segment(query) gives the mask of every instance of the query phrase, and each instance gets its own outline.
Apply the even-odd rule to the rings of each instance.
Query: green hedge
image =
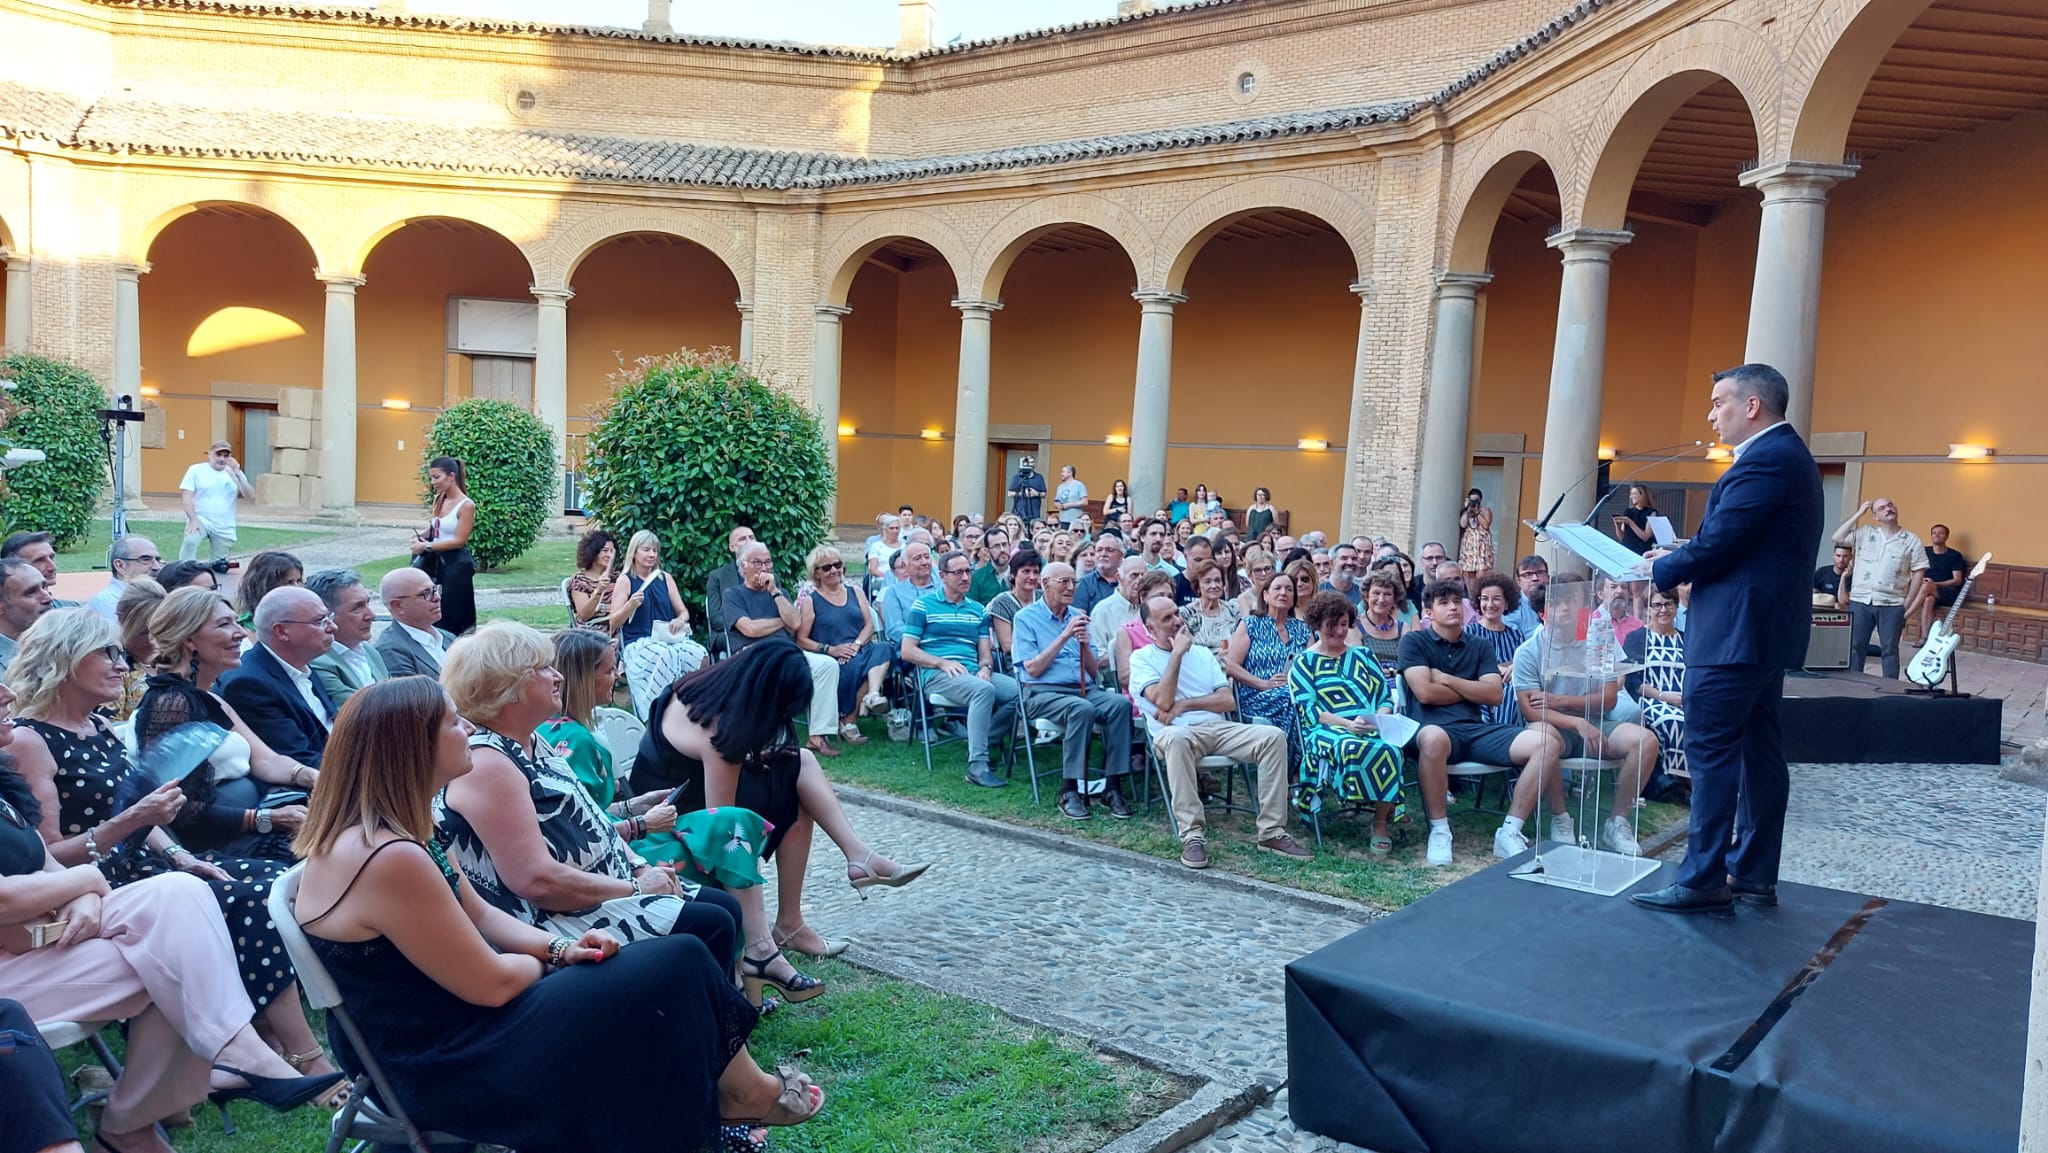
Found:
[[[818,419],[798,401],[771,388],[729,359],[686,350],[665,357],[644,359],[613,377],[614,389],[588,439],[585,507],[618,538],[622,554],[631,532],[650,528],[662,538],[665,565],[691,604],[699,610],[708,573],[731,560],[725,538],[732,527],[748,524],[773,553],[779,579],[792,590],[802,577],[805,553],[830,535],[835,478]]]
[[[0,532],[27,530],[49,531],[60,549],[83,539],[108,483],[108,458],[97,413],[108,404],[105,390],[91,374],[71,362],[19,353],[0,358],[0,376],[9,379],[15,388],[0,392],[0,438],[13,447],[41,449],[47,460],[0,474]]]
[[[505,401],[473,398],[450,407],[436,419],[428,436],[420,473],[424,485],[429,460],[446,454],[463,463],[467,491],[476,504],[475,524],[468,544],[480,571],[516,559],[536,542],[549,514],[560,505],[559,475],[553,437],[547,426],[531,412]]]

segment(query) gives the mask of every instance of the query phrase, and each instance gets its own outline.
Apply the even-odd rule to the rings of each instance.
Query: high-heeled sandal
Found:
[[[778,928],[771,931],[773,943],[779,948],[815,958],[829,958],[839,956],[851,946],[849,941],[832,941],[819,934],[819,940],[824,943],[824,949],[817,951],[809,950],[793,943],[796,937],[811,927],[801,923],[797,929],[786,933]]]
[[[346,1080],[345,1073],[337,1073],[291,1078],[276,1078],[260,1076],[229,1066],[214,1064],[211,1069],[244,1079],[248,1084],[240,1088],[212,1090],[207,1099],[221,1112],[224,1133],[232,1136],[235,1130],[227,1106],[236,1100],[253,1100],[277,1112],[287,1113],[315,1099],[338,1083]]]
[[[339,1086],[328,1096],[316,1099],[314,1103],[325,1109],[337,1110],[346,1104],[352,1092],[352,1082],[346,1082]],[[303,1054],[284,1053],[285,1061],[302,1074],[307,1072],[306,1067],[316,1061],[326,1058],[327,1054],[316,1044],[315,1049]]]
[[[898,865],[895,872],[887,876],[879,875],[872,866],[877,854],[870,851],[861,863],[848,862],[849,883],[863,901],[867,898],[866,889],[875,886],[900,888],[921,876],[929,867],[929,862],[908,866]],[[857,869],[862,875],[858,877],[851,876]]]
[[[766,969],[778,959],[787,960],[778,948],[766,958],[756,959],[742,955],[740,959],[744,990],[747,1000],[758,1007],[763,1003],[763,989],[771,989],[789,1003],[800,1003],[821,995],[826,991],[824,981],[801,973],[792,967],[793,976],[787,980],[769,975]]]
[[[783,1127],[802,1124],[812,1119],[821,1111],[825,1098],[824,1091],[802,1072],[796,1063],[809,1055],[810,1051],[806,1049],[792,1054],[788,1062],[778,1065],[775,1075],[782,1087],[775,1104],[763,1117],[743,1120],[728,1119],[723,1123],[728,1126]]]

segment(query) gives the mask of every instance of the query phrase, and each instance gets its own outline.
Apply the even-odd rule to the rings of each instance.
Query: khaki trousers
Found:
[[[1258,764],[1257,840],[1264,841],[1285,833],[1288,785],[1286,734],[1278,727],[1213,720],[1199,725],[1151,726],[1151,742],[1165,766],[1171,805],[1183,840],[1204,837],[1206,821],[1197,778],[1199,760],[1207,756],[1224,756],[1235,762]]]

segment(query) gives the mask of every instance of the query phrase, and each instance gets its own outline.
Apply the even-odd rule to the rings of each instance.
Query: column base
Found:
[[[365,523],[365,519],[353,505],[319,509],[311,518],[313,523],[343,527],[356,527]]]

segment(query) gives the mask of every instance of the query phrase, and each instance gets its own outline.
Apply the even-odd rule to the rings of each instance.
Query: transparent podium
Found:
[[[1556,762],[1546,753],[1522,771],[1537,773],[1546,798],[1570,776],[1578,791],[1566,800],[1576,842],[1568,844],[1532,836],[1537,851],[1532,861],[1510,874],[1520,880],[1615,897],[1658,869],[1659,861],[1607,848],[1604,831],[1614,790],[1622,787],[1624,762],[1612,753],[1605,739],[1619,725],[1636,720],[1637,711],[1622,682],[1635,668],[1629,665],[1598,595],[1603,577],[1633,585],[1645,580],[1635,569],[1642,559],[1606,534],[1582,525],[1541,527],[1532,523],[1540,540],[1547,540],[1582,563],[1591,579],[1549,584],[1541,633],[1540,690],[1565,737],[1568,756]],[[1640,803],[1628,807],[1629,840],[1640,842]],[[1548,811],[1548,800],[1538,802],[1538,815]],[[1559,572],[1577,566],[1555,565]]]

